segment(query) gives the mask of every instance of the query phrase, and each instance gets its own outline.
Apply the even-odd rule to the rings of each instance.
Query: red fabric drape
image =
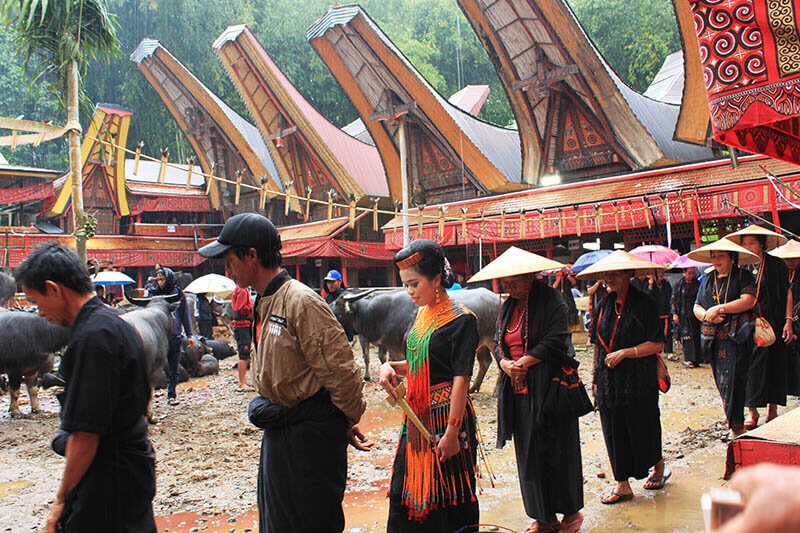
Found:
[[[800,33],[797,28],[800,15],[800,0],[691,0],[690,5],[694,16],[714,137],[724,144],[798,164],[800,159]]]
[[[0,189],[0,205],[5,205],[54,197],[54,190],[52,181],[41,184],[32,186],[16,188],[10,188]]]

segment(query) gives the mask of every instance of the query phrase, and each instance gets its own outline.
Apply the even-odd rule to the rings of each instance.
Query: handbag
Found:
[[[671,379],[668,370],[664,361],[661,354],[656,354],[657,368],[657,374],[658,384],[660,392],[664,393],[668,392],[671,386]]]
[[[775,343],[776,337],[773,329],[767,320],[762,316],[760,316],[755,319],[754,330],[754,341],[758,347],[768,347]],[[760,292],[760,287],[764,270],[765,270],[763,264],[759,273],[756,300],[757,302]],[[759,315],[762,315],[759,303]]]
[[[552,378],[545,396],[543,407],[543,414],[550,420],[559,421],[581,417],[594,410],[594,406],[577,371],[578,362],[574,361],[563,365]]]

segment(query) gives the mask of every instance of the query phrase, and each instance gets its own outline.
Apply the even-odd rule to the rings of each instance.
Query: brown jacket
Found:
[[[343,329],[323,299],[307,286],[291,278],[284,270],[270,282],[261,298],[257,300],[255,308],[256,320],[255,344],[251,372],[255,387],[262,396],[275,403],[288,407],[293,407],[315,394],[323,387],[330,393],[333,404],[340,409],[351,423],[356,424],[367,407],[362,392],[363,383],[357,370],[352,352]]]

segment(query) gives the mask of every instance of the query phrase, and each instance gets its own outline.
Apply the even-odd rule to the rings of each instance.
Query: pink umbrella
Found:
[[[709,263],[704,263],[692,260],[688,258],[688,254],[684,254],[673,261],[670,265],[670,269],[683,269],[693,267],[699,267],[701,268],[709,266]]]
[[[676,260],[679,256],[679,254],[672,250],[664,246],[658,245],[644,245],[633,249],[629,253],[638,257],[654,263],[667,265]]]

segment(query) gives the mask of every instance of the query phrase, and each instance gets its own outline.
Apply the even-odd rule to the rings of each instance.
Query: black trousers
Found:
[[[168,394],[168,398],[176,398],[176,387],[178,382],[181,353],[181,342],[180,337],[174,337],[170,339],[167,360]]]

